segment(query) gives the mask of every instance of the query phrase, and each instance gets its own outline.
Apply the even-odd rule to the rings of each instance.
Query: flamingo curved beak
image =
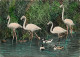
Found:
[[[49,23],[46,24],[49,25]]]
[[[47,24],[48,25],[52,23],[50,20]]]
[[[11,17],[8,15],[7,18],[8,19]]]
[[[22,18],[21,16],[20,20],[24,19]]]
[[[62,8],[63,4],[58,7]]]
[[[26,18],[25,16],[22,16],[21,19],[22,20]]]

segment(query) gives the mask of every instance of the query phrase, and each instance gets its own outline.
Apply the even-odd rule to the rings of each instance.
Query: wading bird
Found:
[[[74,24],[72,20],[70,19],[64,19],[64,5],[63,4],[59,6],[61,7],[59,8],[63,8],[62,13],[62,21],[66,24],[67,30],[67,36],[68,34],[68,26],[70,28],[71,32],[71,37],[72,35],[73,27],[72,27]]]
[[[34,24],[28,24],[25,26],[26,21],[26,17],[24,15],[23,17],[22,15],[21,20],[24,19],[23,28],[25,30],[26,30],[30,31],[31,37],[31,41],[33,37],[33,32],[37,30],[41,30],[41,28]],[[39,37],[38,36],[35,32],[36,37],[39,39],[41,38]]]
[[[8,20],[7,27],[13,30],[13,35],[12,44],[15,36],[16,38],[16,43],[17,41],[17,36],[15,30],[18,28],[22,28],[22,26],[17,23],[10,23],[10,16],[8,14],[7,18]]]
[[[58,34],[58,38],[60,38],[60,34],[62,33],[66,33],[64,32],[68,31],[59,26],[57,26],[53,28],[53,23],[50,21],[46,24],[50,25],[48,24],[52,24],[51,29],[50,27],[50,32],[54,34]]]

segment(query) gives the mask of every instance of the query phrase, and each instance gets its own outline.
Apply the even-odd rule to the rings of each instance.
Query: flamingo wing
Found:
[[[10,23],[8,26],[8,27],[13,29],[22,28],[22,26],[17,23]]]
[[[41,28],[34,24],[28,24],[26,27],[27,30],[33,31],[41,29]]]
[[[73,21],[70,19],[66,19],[64,20],[65,24],[70,25],[74,25]]]
[[[57,26],[58,27],[54,27],[53,32],[54,33],[63,33],[67,31],[61,27]]]

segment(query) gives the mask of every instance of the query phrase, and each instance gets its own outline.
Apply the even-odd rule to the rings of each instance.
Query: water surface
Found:
[[[1,43],[0,46],[0,57],[79,57],[80,55],[80,37],[78,33],[76,33],[76,34],[73,38],[70,36],[66,39],[65,37],[60,40],[60,44],[57,43],[58,38],[56,37],[58,36],[54,36],[48,37],[52,39],[53,37],[53,42],[50,44],[44,44],[44,45],[46,49],[44,51],[40,51],[39,47],[40,47],[42,42],[40,40],[38,43],[38,40],[33,39],[32,43],[31,41],[27,41],[26,43],[20,43],[14,44],[16,43],[12,44],[11,41],[6,43]],[[54,44],[62,46],[64,46],[64,49],[60,50],[53,50],[52,46],[54,45]]]

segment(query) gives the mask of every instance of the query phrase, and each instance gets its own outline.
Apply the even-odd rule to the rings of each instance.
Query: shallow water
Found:
[[[41,45],[41,41],[37,42],[39,41],[34,39],[31,43],[31,41],[29,41],[25,43],[20,43],[14,44],[16,43],[12,44],[11,42],[3,43],[0,44],[0,57],[79,57],[80,55],[80,38],[78,37],[80,37],[78,33],[73,37],[73,38],[69,36],[66,40],[66,38],[62,38],[60,41],[60,44],[57,43],[58,38],[56,37],[58,36],[54,36],[48,37],[52,39],[53,37],[53,42],[50,44],[44,44],[44,45],[46,49],[44,51],[40,51],[39,48]],[[54,44],[62,46],[64,46],[64,49],[60,50],[53,50],[52,46],[54,45]]]

